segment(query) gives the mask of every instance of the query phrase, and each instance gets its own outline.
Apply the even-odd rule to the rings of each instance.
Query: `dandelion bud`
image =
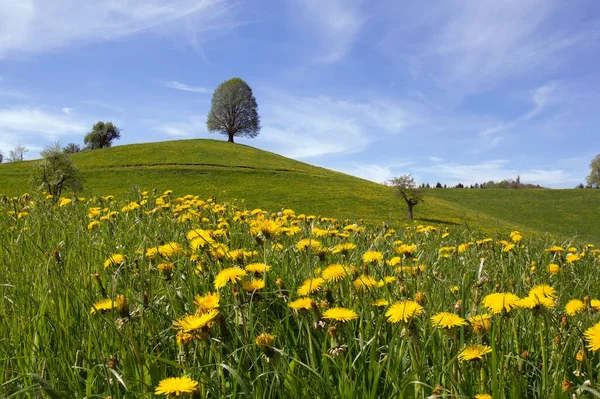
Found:
[[[495,287],[495,291],[500,291],[501,287],[500,284],[496,284]]]
[[[554,339],[554,345],[556,346],[560,345],[561,341],[561,340],[560,336],[556,336]]]
[[[172,278],[173,270],[173,264],[171,263],[162,263],[158,265],[158,269],[161,274],[166,280],[170,280]]]
[[[581,363],[582,362],[586,359],[586,355],[584,350],[582,349],[578,351],[576,355],[576,360]]]
[[[586,296],[583,298],[583,302],[586,304],[588,304],[590,299],[589,296]]]
[[[529,358],[530,354],[530,352],[526,350],[522,352],[521,356],[524,360],[525,359]]]
[[[562,382],[562,391],[565,392],[570,389],[574,384],[574,383],[570,381],[565,378]]]
[[[106,364],[107,367],[111,369],[116,369],[117,365],[116,361],[116,357],[113,355],[111,355],[107,363]]]
[[[415,294],[415,296],[414,298],[417,303],[421,304],[424,300],[424,296],[423,292],[419,291]]]
[[[444,389],[441,385],[437,385],[433,391],[432,394],[433,396],[440,395],[443,393]]]
[[[337,331],[337,327],[335,326],[333,326],[328,329],[328,334],[329,336],[333,337],[335,336]]]
[[[454,307],[454,311],[457,313],[459,313],[460,312],[462,308],[462,304],[463,302],[462,300],[458,300],[455,305]]]
[[[118,295],[116,299],[116,307],[119,313],[120,317],[125,318],[129,318],[130,316],[129,309],[129,305],[125,296],[123,295]]]
[[[568,319],[566,315],[562,315],[560,321],[562,325],[567,326],[568,324]]]
[[[401,295],[406,295],[407,291],[407,287],[405,285],[401,285],[399,290]]]
[[[286,288],[285,283],[282,278],[277,278],[276,283],[276,284],[280,289],[284,289]]]

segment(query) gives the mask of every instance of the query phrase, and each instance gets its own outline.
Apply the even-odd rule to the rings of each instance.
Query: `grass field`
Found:
[[[600,250],[585,243],[569,246],[513,232],[494,239],[480,233],[421,226],[355,224],[286,209],[278,214],[197,197],[135,192],[125,198],[108,196],[56,201],[35,195],[0,200],[0,398],[191,398],[275,397],[354,398],[591,398],[600,396],[600,295]]]
[[[212,140],[183,140],[177,141],[121,146],[73,155],[73,159],[86,178],[83,195],[110,194],[121,196],[132,192],[137,188],[162,191],[170,189],[178,193],[191,193],[204,197],[213,196],[219,200],[243,202],[249,207],[261,207],[273,210],[290,207],[300,212],[346,219],[364,218],[369,223],[389,222],[403,220],[406,212],[404,204],[391,196],[389,190],[381,185],[293,160],[247,146]],[[581,240],[600,243],[600,214],[596,210],[600,201],[600,190],[488,190],[430,189],[424,203],[415,208],[416,222],[490,232],[505,232],[518,229],[528,234],[549,235],[563,239],[577,238]],[[12,196],[32,191],[28,183],[32,162],[0,164],[0,193]]]

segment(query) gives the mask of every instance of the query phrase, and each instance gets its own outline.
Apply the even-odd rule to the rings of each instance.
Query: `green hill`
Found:
[[[145,190],[174,190],[176,195],[196,194],[202,197],[214,196],[220,200],[242,202],[249,208],[258,207],[275,211],[285,208],[292,208],[298,212],[347,219],[363,218],[370,223],[403,221],[405,217],[405,206],[391,195],[387,187],[365,180],[293,160],[268,152],[242,145],[213,140],[180,140],[167,142],[126,145],[76,154],[71,157],[86,178],[84,195],[126,195],[138,187]],[[429,189],[425,203],[415,208],[416,223],[452,226],[489,232],[517,229],[526,234],[548,234],[561,238],[576,238],[600,244],[600,216],[597,210],[600,203],[600,190],[509,190]],[[6,195],[16,195],[32,190],[28,182],[33,161],[0,165],[0,192]]]

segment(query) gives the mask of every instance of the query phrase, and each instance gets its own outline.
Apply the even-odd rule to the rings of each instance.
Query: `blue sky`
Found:
[[[213,89],[221,82],[237,75],[250,83],[258,103],[263,128],[257,139],[236,141],[378,182],[411,172],[419,182],[451,184],[515,178],[549,187],[574,187],[588,176],[590,160],[600,152],[600,3],[596,0],[521,0],[425,1],[293,0],[285,1],[175,0],[0,0],[0,148],[5,154],[20,142],[30,149],[26,159],[38,158],[41,148],[56,141],[79,143],[97,120],[112,121],[122,129],[122,138],[114,145],[191,138],[227,139],[221,135],[208,133],[205,124]]]

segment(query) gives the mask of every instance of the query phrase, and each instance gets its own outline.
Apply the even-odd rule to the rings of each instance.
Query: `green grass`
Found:
[[[170,195],[133,195],[129,197],[95,198],[58,204],[39,196],[0,200],[0,295],[0,398],[153,398],[157,387],[165,378],[187,376],[198,383],[197,398],[321,398],[325,399],[378,398],[470,398],[485,392],[495,398],[592,398],[600,386],[600,331],[596,334],[592,351],[583,332],[594,326],[600,330],[598,295],[600,251],[586,244],[550,253],[552,241],[504,235],[495,240],[476,243],[483,235],[417,228],[354,225],[322,218],[312,221],[290,213],[272,218],[267,211],[255,213],[236,205]],[[211,292],[220,294],[218,313],[213,322],[178,340],[177,321],[199,311],[194,297]],[[548,284],[557,292],[545,301],[547,307],[497,309],[506,303],[488,304],[485,298],[496,292],[527,297],[533,287]],[[489,327],[477,329],[467,322],[443,330],[430,319],[442,311],[463,319],[491,312]],[[215,284],[223,271],[244,267],[251,263],[270,266],[270,271],[249,273],[238,281]],[[404,323],[387,317],[395,304],[405,300],[418,301],[424,313],[411,315]],[[320,277],[329,265],[343,265],[339,279],[311,283],[308,294],[297,292],[307,279]],[[489,351],[478,361],[459,360],[459,354],[470,344],[485,345]],[[342,307],[355,312],[357,318],[340,321],[326,317],[328,308]],[[587,298],[587,305],[566,317],[569,300]],[[254,340],[264,332],[275,336],[270,348],[260,348]],[[309,309],[293,310],[289,304],[305,295],[312,301]],[[98,301],[125,303],[129,306],[99,310]],[[243,288],[252,279],[263,279],[265,286],[254,291]],[[173,241],[181,250],[151,252]],[[204,239],[195,242],[189,232],[201,228]],[[300,242],[321,243],[312,250],[298,246]],[[334,251],[339,244],[353,244],[346,252]],[[107,262],[115,254],[123,255],[122,262]],[[386,300],[390,305],[373,306],[375,300]],[[135,209],[122,209],[133,201],[140,205]],[[265,230],[265,220],[280,228]],[[559,271],[553,275],[547,265],[556,264]],[[234,251],[244,251],[244,258],[234,256]],[[563,380],[572,385],[563,393]]]
[[[371,224],[403,220],[406,213],[405,205],[392,196],[387,188],[379,184],[296,161],[268,152],[242,145],[213,140],[181,140],[175,141],[121,146],[72,155],[73,160],[86,179],[83,196],[132,193],[137,188],[162,191],[171,189],[178,193],[193,193],[202,197],[215,196],[218,200],[244,202],[247,207],[260,207],[276,211],[288,206],[307,214],[324,215],[344,219],[363,218]],[[600,190],[486,190],[430,189],[425,202],[415,208],[416,222],[441,226],[459,226],[464,229],[480,230],[490,233],[518,229],[526,234],[549,235],[562,238],[575,237],[600,244],[600,212],[594,212],[600,202]],[[29,184],[32,162],[0,164],[0,193],[12,196],[31,191]]]

